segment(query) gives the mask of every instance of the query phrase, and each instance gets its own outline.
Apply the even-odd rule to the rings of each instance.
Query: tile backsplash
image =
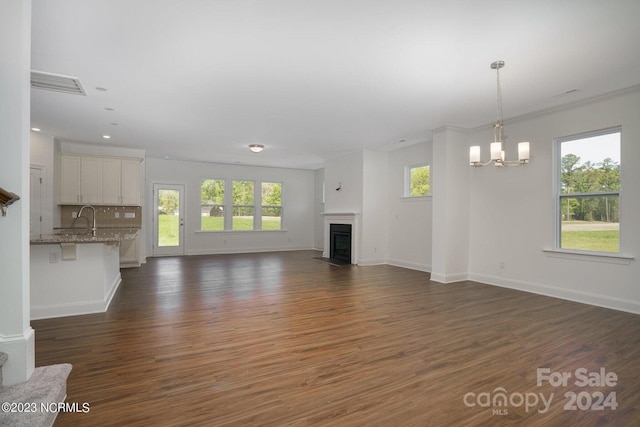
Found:
[[[127,228],[141,228],[141,218],[142,212],[140,206],[95,206],[96,216],[96,226],[99,228],[112,228],[116,227]],[[74,218],[80,210],[81,205],[66,205],[60,206],[61,212],[61,228],[71,228],[74,224]],[[91,209],[85,209],[82,214],[82,218],[75,219],[75,227],[84,227],[87,223],[91,227],[92,219],[92,213]]]

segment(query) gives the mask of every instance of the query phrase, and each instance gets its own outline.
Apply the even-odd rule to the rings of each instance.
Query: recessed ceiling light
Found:
[[[107,134],[101,136],[103,137],[101,138],[106,139],[111,139],[111,136],[109,135],[105,135]]]
[[[31,130],[36,132],[40,132],[41,130],[41,129],[36,127],[32,127]]]
[[[105,110],[108,111],[115,111],[115,109],[110,107],[105,107]]]
[[[260,144],[251,144],[248,146],[251,151],[255,153],[258,153],[264,150],[264,145]]]
[[[116,126],[120,125],[118,124],[120,123],[112,122],[111,125]]]
[[[96,90],[101,91],[107,91],[107,89],[103,87],[96,87]]]

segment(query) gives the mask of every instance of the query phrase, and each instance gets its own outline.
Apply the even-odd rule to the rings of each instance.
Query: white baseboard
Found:
[[[0,351],[7,354],[8,358],[2,369],[2,381],[4,386],[9,386],[27,381],[35,368],[35,336],[34,331],[30,326],[21,333],[9,335],[0,334]]]
[[[400,260],[392,259],[387,260],[387,264],[399,267],[420,271],[431,273],[431,265],[418,263],[408,262]]]
[[[104,311],[105,313],[108,309],[114,296],[120,285],[122,281],[121,274],[119,271],[118,273],[111,285],[107,294],[105,297]]]
[[[533,293],[546,296],[612,309],[636,314],[640,314],[640,303],[633,300],[624,299],[598,294],[553,286],[505,278],[501,277],[476,274],[471,274],[469,280],[491,285]]]
[[[384,259],[378,259],[373,258],[369,259],[360,259],[357,261],[357,265],[366,266],[380,265],[387,264],[386,260]]]
[[[462,281],[469,280],[469,275],[466,273],[461,273],[447,274],[447,275],[439,273],[431,272],[431,281],[447,284],[448,283],[453,283]]]

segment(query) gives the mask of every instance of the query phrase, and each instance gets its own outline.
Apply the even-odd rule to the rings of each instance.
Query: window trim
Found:
[[[561,189],[562,166],[561,147],[562,143],[572,141],[617,133],[620,133],[620,150],[622,147],[622,125],[616,125],[616,126],[559,137],[554,139],[552,148],[553,170],[552,180],[554,200],[553,218],[554,228],[554,244],[552,249],[542,249],[548,255],[562,258],[579,259],[593,259],[598,258],[630,260],[634,258],[623,254],[622,239],[619,238],[618,252],[608,252],[561,248],[561,242],[562,225],[561,214],[561,199],[569,197],[600,196],[613,195],[617,195],[620,201],[622,197],[622,182],[620,182],[620,190],[597,193],[576,193],[562,194]],[[622,212],[619,212],[620,218],[619,224],[621,231],[622,217]],[[622,170],[622,163],[620,160],[620,167]]]

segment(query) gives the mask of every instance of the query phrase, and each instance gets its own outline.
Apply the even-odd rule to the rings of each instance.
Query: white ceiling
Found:
[[[394,0],[33,0],[32,41],[32,69],[81,78],[87,97],[32,89],[32,125],[62,140],[145,149],[149,157],[313,169],[321,167],[325,160],[361,148],[388,149],[430,139],[430,130],[445,124],[472,128],[493,122],[496,114],[496,80],[490,62],[504,59],[506,66],[501,72],[505,119],[640,84],[640,1],[636,0]],[[265,151],[253,155],[246,146],[251,143],[265,144]]]

